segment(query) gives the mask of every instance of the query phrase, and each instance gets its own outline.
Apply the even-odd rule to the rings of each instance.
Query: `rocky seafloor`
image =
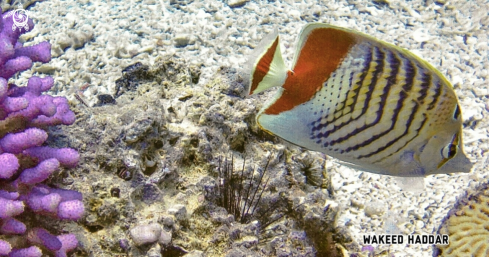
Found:
[[[33,43],[49,40],[52,44],[53,59],[49,64],[35,65],[32,72],[23,72],[18,79],[20,85],[34,73],[52,75],[56,83],[51,93],[67,96],[77,116],[77,122],[69,127],[51,129],[49,141],[52,146],[77,148],[82,158],[77,169],[64,170],[50,180],[50,185],[82,192],[87,213],[79,223],[60,223],[43,219],[38,220],[51,230],[75,233],[80,241],[75,256],[206,256],[345,256],[432,256],[432,245],[380,245],[362,252],[361,235],[391,232],[403,234],[432,234],[438,231],[443,220],[457,204],[457,198],[473,191],[480,191],[489,174],[487,158],[488,118],[488,28],[487,1],[303,1],[87,1],[45,0],[30,6],[30,14],[36,23],[35,29],[22,38]],[[304,151],[258,129],[254,121],[257,110],[274,92],[245,98],[245,81],[241,70],[248,54],[265,34],[278,27],[286,61],[290,62],[294,52],[294,42],[302,26],[308,22],[325,22],[358,30],[413,51],[441,70],[454,85],[462,107],[464,122],[464,141],[467,153],[476,164],[471,174],[438,175],[427,177],[423,193],[401,191],[393,178],[352,170],[317,152]],[[245,190],[231,191],[248,196],[246,188],[258,189],[251,208],[255,214],[243,218],[230,215],[219,199],[220,187],[225,185],[220,172],[232,158],[237,177]]]
[[[245,89],[239,74],[233,69],[221,69],[205,87],[195,86],[200,77],[198,66],[187,65],[183,59],[173,56],[165,56],[158,60],[153,68],[138,63],[127,68],[119,80],[117,97],[111,101],[101,101],[94,107],[76,105],[77,120],[74,126],[54,132],[53,140],[60,144],[59,135],[63,134],[70,145],[83,153],[78,170],[71,181],[72,187],[84,193],[87,213],[78,231],[81,248],[77,254],[96,256],[122,254],[133,256],[182,256],[186,253],[196,254],[191,256],[342,256],[343,245],[359,250],[346,231],[334,227],[340,205],[332,199],[329,177],[324,170],[326,160],[318,153],[304,151],[297,147],[287,148],[280,144],[273,144],[278,140],[258,129],[253,120],[257,111],[250,99],[242,98]],[[233,198],[239,210],[231,215],[222,202],[223,197]],[[230,176],[240,181],[232,186],[242,186],[244,190],[227,192],[217,188],[228,186]],[[222,172],[223,168],[228,170],[228,177]],[[61,179],[58,183],[67,183]]]

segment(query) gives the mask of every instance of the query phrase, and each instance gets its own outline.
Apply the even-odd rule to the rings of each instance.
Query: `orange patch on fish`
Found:
[[[284,91],[279,99],[265,110],[264,114],[278,114],[282,112],[290,110],[294,107],[310,100],[318,90],[322,87],[324,82],[327,81],[332,72],[336,70],[354,42],[354,38],[346,32],[336,30],[331,28],[323,29],[319,29],[312,30],[300,50],[300,54],[292,71],[288,72],[287,78],[283,87]]]

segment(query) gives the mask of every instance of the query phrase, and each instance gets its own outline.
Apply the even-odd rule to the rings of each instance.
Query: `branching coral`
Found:
[[[16,73],[30,68],[33,62],[49,62],[51,58],[50,51],[50,44],[45,42],[32,46],[24,46],[18,40],[20,35],[32,29],[34,25],[32,20],[28,19],[27,26],[20,28],[14,27],[14,15],[4,13],[0,21],[0,208],[0,256],[41,256],[45,250],[59,256],[66,256],[67,252],[75,248],[79,242],[73,234],[67,234],[56,236],[44,229],[39,227],[27,228],[27,213],[33,213],[60,219],[75,220],[80,218],[84,210],[81,193],[75,191],[51,188],[41,184],[61,167],[73,167],[78,163],[79,155],[75,150],[68,148],[57,149],[42,145],[47,141],[48,134],[43,128],[60,124],[69,125],[75,121],[75,115],[70,109],[66,98],[42,95],[53,86],[54,80],[50,77],[40,78],[31,76],[26,87],[20,87],[13,84],[8,84],[8,80]]]

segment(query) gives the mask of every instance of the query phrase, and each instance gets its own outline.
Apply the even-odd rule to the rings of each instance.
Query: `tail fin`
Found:
[[[279,38],[277,28],[274,31],[265,37],[253,51],[248,60],[248,67],[250,76],[249,95],[261,92],[269,88],[283,85],[287,75],[288,70],[283,60],[280,49]]]

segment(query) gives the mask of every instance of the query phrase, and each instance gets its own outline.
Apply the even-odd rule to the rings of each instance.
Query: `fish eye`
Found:
[[[442,160],[438,165],[438,169],[439,168],[445,164],[448,161],[454,157],[457,153],[459,148],[458,145],[459,139],[459,135],[458,133],[454,135],[450,143],[449,143],[441,149],[441,155],[443,159]]]
[[[443,158],[447,159],[451,159],[452,158],[456,155],[458,147],[458,146],[455,145],[451,143],[447,144],[442,150],[442,154]]]

